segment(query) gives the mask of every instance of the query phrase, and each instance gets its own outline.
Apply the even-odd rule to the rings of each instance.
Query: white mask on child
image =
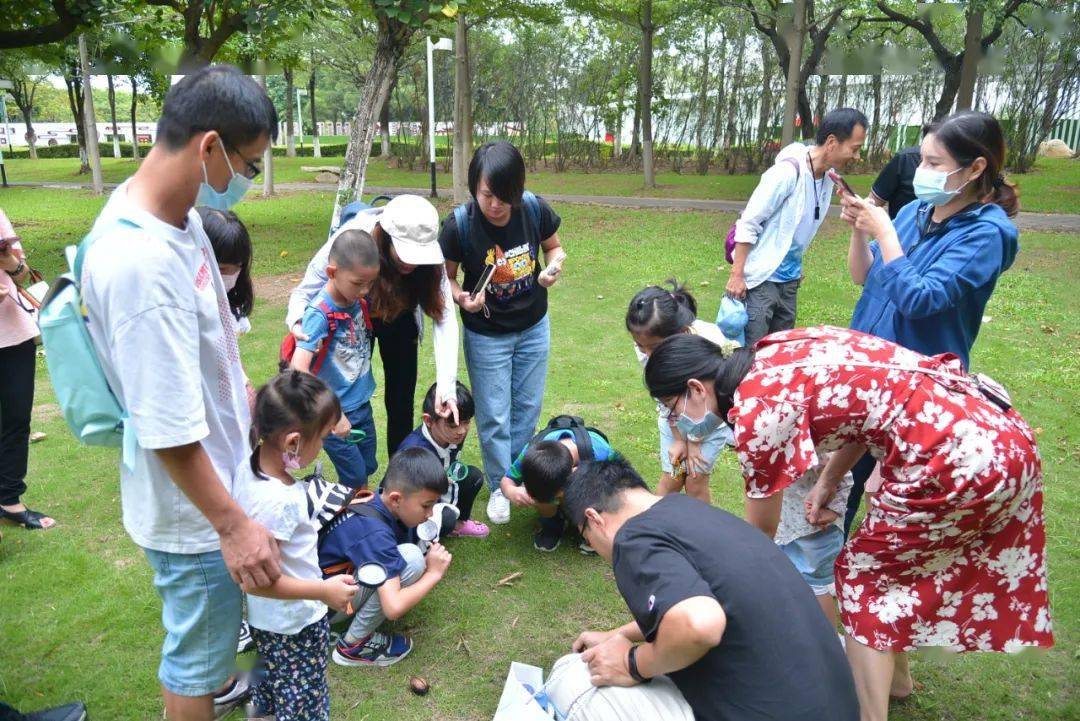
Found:
[[[231,274],[223,274],[222,278],[226,292],[232,291],[236,285],[241,271]]]

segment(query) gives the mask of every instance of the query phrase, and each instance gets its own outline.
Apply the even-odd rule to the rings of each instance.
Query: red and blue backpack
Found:
[[[310,369],[310,374],[317,375],[328,354],[329,347],[340,323],[347,323],[353,332],[353,317],[348,312],[337,310],[324,300],[320,300],[316,307],[322,312],[328,323],[328,334],[321,344],[312,362]],[[288,332],[283,339],[280,347],[279,358],[279,369],[283,371],[289,368],[294,354],[297,348],[297,341],[292,332]],[[370,338],[373,332],[373,327],[366,298],[361,298],[360,303],[365,325],[365,332]]]

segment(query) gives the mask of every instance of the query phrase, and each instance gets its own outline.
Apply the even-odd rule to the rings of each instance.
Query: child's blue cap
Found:
[[[745,346],[745,328],[748,322],[748,316],[744,302],[726,295],[722,298],[716,321],[717,325],[725,337],[738,342],[741,346]]]

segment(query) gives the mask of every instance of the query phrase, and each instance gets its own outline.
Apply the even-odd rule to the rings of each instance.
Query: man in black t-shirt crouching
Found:
[[[613,460],[582,464],[564,488],[566,511],[593,548],[613,565],[617,586],[635,620],[615,630],[580,634],[573,647],[588,664],[594,686],[630,686],[665,673],[688,701],[697,721],[857,721],[859,714],[853,679],[840,642],[797,570],[769,538],[736,516],[681,494],[656,497],[627,461]]]

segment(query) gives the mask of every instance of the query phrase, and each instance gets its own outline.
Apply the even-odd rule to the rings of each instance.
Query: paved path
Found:
[[[593,204],[617,207],[677,209],[718,212],[740,212],[746,201],[620,196],[545,194],[544,198],[558,203]],[[1052,214],[1028,212],[1022,212],[1015,221],[1021,230],[1048,230],[1080,233],[1080,214]],[[334,192],[336,185],[308,182],[283,182],[275,184],[275,190],[282,192]],[[405,193],[427,195],[430,189],[418,188],[396,188],[377,186],[366,186],[366,194],[384,194],[393,195]],[[17,187],[37,187],[63,189],[89,188],[87,184],[63,182],[45,183],[24,183],[16,182],[10,184]],[[834,204],[828,213],[835,217],[839,215],[839,207]],[[116,185],[107,183],[106,188],[112,188]]]

